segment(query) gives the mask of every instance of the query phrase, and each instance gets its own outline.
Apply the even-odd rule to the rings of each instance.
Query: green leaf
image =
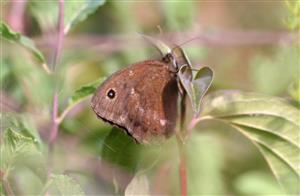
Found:
[[[297,80],[292,83],[289,87],[288,91],[291,97],[299,104],[300,104],[300,78],[297,79]]]
[[[22,35],[21,33],[15,32],[11,29],[8,25],[1,21],[0,26],[0,32],[1,38],[3,38],[10,42],[15,43],[21,44],[23,46],[27,49],[31,51],[36,58],[43,63],[45,62],[45,59],[42,53],[36,47],[34,43],[31,39],[27,37]]]
[[[49,186],[53,189],[50,190],[57,190],[60,196],[68,196],[72,195],[81,196],[85,195],[80,185],[72,178],[67,175],[60,175],[56,174],[58,175],[52,175],[51,178]]]
[[[190,65],[185,65],[180,68],[179,73],[179,78],[184,88],[187,93],[192,105],[193,110],[195,113],[195,115],[198,115],[200,111],[201,100],[207,91],[211,84],[213,79],[213,71],[208,67],[203,67],[196,71],[192,70],[189,66]]]
[[[0,151],[1,159],[0,165],[1,171],[4,171],[5,175],[8,176],[10,172],[20,165],[28,167],[30,169],[43,181],[45,180],[47,175],[45,162],[44,158],[42,154],[38,149],[36,141],[29,137],[24,136],[21,134],[9,128],[3,132],[2,139],[1,147]]]
[[[67,34],[70,30],[73,27],[80,22],[84,20],[91,14],[97,10],[97,8],[105,3],[105,0],[83,0],[79,1],[65,1],[64,4],[64,33]],[[58,1],[30,1],[29,7],[32,14],[37,20],[42,30],[46,31],[56,26],[58,19],[58,5],[59,7]]]
[[[63,112],[59,118],[59,121],[62,121],[63,119],[72,108],[77,104],[85,99],[89,96],[93,94],[96,90],[99,85],[107,78],[103,77],[81,87],[77,90],[74,93],[70,98],[68,102],[68,106],[67,107]]]
[[[91,14],[97,10],[97,8],[105,3],[105,0],[85,0],[83,1],[66,1],[65,4],[65,16],[64,21],[65,25],[64,32],[66,34],[68,33],[70,29],[78,23],[84,20]]]
[[[300,123],[299,119],[300,113],[299,109],[295,108],[283,99],[274,97],[250,93],[245,93],[234,91],[220,91],[206,97],[204,101],[204,109],[202,113],[201,119],[217,119],[229,124],[253,142],[258,148],[264,156],[276,178],[289,194],[300,194],[299,184],[300,182],[300,170],[299,166],[300,160],[300,142],[299,138],[300,130]]]
[[[250,171],[238,176],[239,177],[235,180],[234,185],[235,189],[238,191],[238,195],[284,195],[284,193],[280,188],[274,179],[269,175],[263,172],[259,171]]]
[[[289,85],[294,81],[299,78],[299,57],[300,45],[288,45],[290,46],[283,45],[275,51],[271,58],[267,58],[261,55],[257,55],[251,59],[250,66],[249,76],[251,83],[254,87],[256,91],[268,94],[277,95],[281,95],[279,94],[285,93]]]
[[[56,27],[58,19],[58,1],[36,1],[32,0],[30,1],[29,2],[28,7],[31,14],[36,20],[39,25],[39,26],[43,32],[48,32],[46,31],[52,30]]]
[[[127,135],[124,130],[119,129],[114,127],[105,139],[103,144],[101,156],[103,161],[110,166],[111,170],[110,173],[115,186],[114,187],[116,192],[123,191],[131,179],[136,169],[139,157],[139,145],[135,142],[133,138]],[[126,179],[124,182],[124,178]]]
[[[29,116],[21,115],[10,113],[1,113],[0,115],[0,119],[2,123],[2,128],[5,129],[10,128],[22,134],[22,135],[26,137],[30,137],[38,146],[40,149],[42,146],[42,141],[37,130],[33,123],[31,118]]]

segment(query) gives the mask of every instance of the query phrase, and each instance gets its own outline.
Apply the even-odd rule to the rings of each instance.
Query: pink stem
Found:
[[[181,195],[182,196],[186,196],[187,194],[187,174],[186,157],[184,151],[182,154],[181,152],[180,161],[180,169],[179,167],[180,179]]]
[[[50,145],[52,145],[55,140],[57,136],[58,128],[59,125],[57,120],[58,112],[58,95],[55,91],[53,96],[52,113],[52,119],[51,123],[52,123],[50,136],[49,141]]]
[[[179,170],[180,184],[181,196],[186,196],[187,194],[187,171],[186,158],[186,154],[184,141],[183,141],[181,136],[178,133],[176,136],[180,159]]]
[[[59,0],[59,8],[58,25],[57,34],[57,38],[54,50],[54,54],[52,63],[53,67],[53,70],[55,70],[55,68],[58,62],[62,47],[64,39],[64,0]]]
[[[53,71],[55,68],[58,62],[61,51],[64,38],[64,31],[63,33],[64,27],[64,0],[59,0],[59,11],[58,24],[58,28],[57,41],[55,47],[53,61]],[[50,132],[49,142],[50,146],[52,146],[57,136],[57,135],[59,124],[58,119],[57,121],[58,115],[58,98],[57,87],[55,86],[53,97],[52,114],[51,133]],[[55,71],[54,71],[54,75],[55,73]]]

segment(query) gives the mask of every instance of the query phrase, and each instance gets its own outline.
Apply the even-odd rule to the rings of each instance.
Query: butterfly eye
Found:
[[[115,91],[112,89],[110,89],[107,94],[107,96],[111,99],[113,99],[115,96]]]

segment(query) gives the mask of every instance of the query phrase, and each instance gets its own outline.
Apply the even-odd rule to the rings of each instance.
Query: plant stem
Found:
[[[179,165],[180,187],[181,191],[181,196],[186,196],[187,194],[187,172],[186,159],[185,144],[184,142],[186,138],[185,125],[184,127],[186,109],[185,107],[186,93],[183,91],[181,99],[180,108],[180,129],[178,133],[176,135],[177,142],[179,153],[180,162]]]
[[[54,50],[54,55],[52,60],[52,67],[54,71],[58,62],[62,47],[64,39],[64,0],[59,0],[59,8],[58,25],[57,34],[57,38]]]
[[[179,173],[180,177],[180,182],[181,196],[186,196],[187,194],[187,170],[186,159],[185,146],[184,142],[183,142],[181,137],[177,135],[177,141],[180,157]]]
[[[64,36],[63,27],[64,29],[64,0],[59,0],[59,7],[58,26],[57,41],[54,50],[54,56],[52,61],[53,75],[54,81],[57,81],[56,77],[57,75],[55,71],[55,68],[58,62],[62,47]],[[58,100],[57,85],[55,85],[54,90],[53,96],[52,111],[51,131],[49,139],[49,144],[51,149],[52,147],[57,135],[59,125],[59,121],[57,120],[58,114]]]
[[[57,120],[55,119],[57,119],[58,111],[58,96],[57,92],[54,92],[53,98],[52,109],[52,116],[51,127],[51,131],[49,141],[50,146],[52,146],[57,136],[58,128],[59,125]]]

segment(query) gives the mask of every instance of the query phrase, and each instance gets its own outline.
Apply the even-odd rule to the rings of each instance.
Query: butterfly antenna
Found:
[[[183,46],[183,45],[188,43],[194,40],[199,39],[198,37],[193,37],[195,38],[192,38],[182,43],[177,45],[177,44],[172,48],[171,49],[172,52],[175,48]]]

